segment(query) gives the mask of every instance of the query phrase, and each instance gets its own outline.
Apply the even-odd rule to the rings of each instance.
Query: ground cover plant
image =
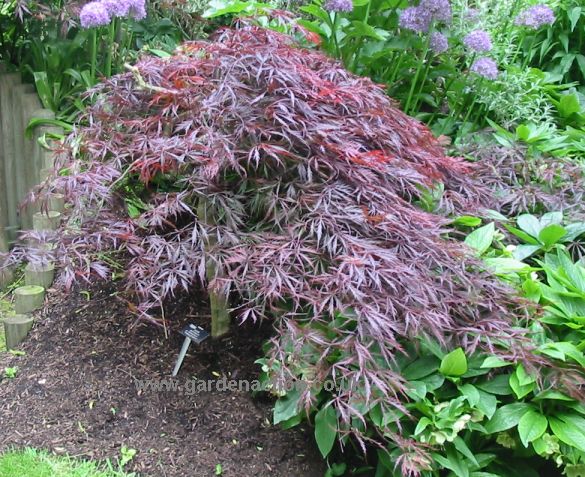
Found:
[[[496,467],[503,457],[468,458],[483,424],[496,418],[495,396],[506,395],[489,387],[502,362],[484,364],[488,354],[522,367],[521,384],[538,394],[541,385],[579,396],[579,363],[569,362],[560,377],[547,354],[536,352],[527,328],[518,328],[524,306],[505,283],[495,279],[465,245],[446,237],[448,218],[422,210],[463,213],[491,202],[491,190],[473,177],[475,165],[447,155],[425,126],[400,112],[371,80],[356,77],[320,53],[304,50],[289,36],[248,25],[220,31],[213,42],[186,43],[175,57],[143,59],[126,74],[113,77],[94,90],[95,103],[62,151],[58,173],[43,188],[64,190],[70,203],[69,224],[54,236],[29,236],[56,244],[27,252],[32,261],[50,257],[63,267],[62,280],[67,284],[96,276],[108,278],[123,271],[128,290],[135,294],[137,316],[164,325],[164,306],[178,295],[191,292],[205,280],[206,261],[214,263],[216,275],[209,286],[231,296],[235,315],[241,320],[273,319],[277,332],[262,363],[273,391],[282,396],[274,421],[294,425],[303,417],[315,418],[317,443],[326,457],[338,437],[342,445],[381,446],[379,472],[434,475],[442,469],[465,468],[460,456],[473,461],[477,472]],[[439,427],[409,428],[416,410],[436,407],[439,414],[450,400]],[[412,377],[405,368],[421,358],[431,373]],[[493,424],[485,445],[504,429]],[[302,383],[293,394],[284,392],[290,383]],[[336,385],[333,393],[323,388],[329,380]],[[446,444],[439,454],[427,447]],[[25,253],[16,249],[8,263]],[[464,428],[469,438],[456,439]],[[472,389],[484,387],[487,397]],[[428,377],[432,383],[415,384]]]
[[[66,457],[57,457],[44,452],[28,448],[23,450],[14,450],[0,455],[0,475],[3,477],[132,477],[136,474],[125,473],[121,470],[115,470],[111,464],[102,466],[92,462],[85,462]]]

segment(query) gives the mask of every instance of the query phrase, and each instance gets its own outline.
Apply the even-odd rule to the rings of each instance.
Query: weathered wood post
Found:
[[[37,264],[29,263],[25,268],[25,285],[33,285],[40,286],[46,289],[50,287],[54,281],[55,271],[55,267],[53,263],[41,264]]]
[[[228,298],[225,293],[214,288],[211,283],[215,277],[216,273],[216,266],[211,259],[206,262],[206,275],[209,283],[208,288],[208,292],[210,301],[211,317],[211,331],[212,337],[216,338],[226,334],[229,330],[230,324],[229,303]],[[215,221],[213,215],[209,202],[206,198],[200,198],[200,200],[197,212],[199,220],[209,225],[215,225]],[[215,235],[210,234],[205,248],[207,253],[216,243]]]
[[[15,307],[16,314],[27,314],[42,307],[44,303],[45,294],[45,290],[42,286],[34,285],[26,285],[15,289],[14,291]]]
[[[28,215],[25,210],[21,212],[18,207],[29,191],[28,182],[29,173],[27,171],[27,166],[25,157],[27,148],[30,150],[30,144],[31,140],[26,138],[24,132],[25,112],[22,106],[25,96],[34,92],[34,87],[29,84],[20,84],[13,88],[13,94],[14,100],[12,104],[12,109],[13,131],[15,144],[14,167],[14,181],[16,188],[16,195],[17,209],[19,216],[20,229],[30,228],[32,224],[29,213]]]
[[[25,338],[32,327],[33,323],[33,318],[28,315],[17,314],[17,315],[10,316],[4,319],[4,326],[7,350],[15,349]]]
[[[23,94],[21,106],[22,112],[22,121],[21,126],[23,141],[23,146],[22,155],[20,159],[24,167],[25,177],[25,191],[21,198],[21,201],[31,189],[39,183],[39,172],[40,168],[37,165],[35,158],[38,144],[35,130],[32,135],[27,135],[26,131],[29,123],[41,106],[37,93],[33,91],[34,92]],[[36,207],[31,204],[26,208],[22,210],[23,220],[22,219],[23,228],[29,229],[32,225],[32,214],[36,211]]]
[[[11,242],[15,240],[19,226],[18,203],[19,201],[17,193],[16,173],[17,153],[15,125],[13,114],[15,107],[16,98],[13,91],[20,82],[20,74],[16,73],[4,73],[0,75],[0,96],[2,99],[0,114],[0,135],[2,139],[1,144],[3,152],[2,158],[3,168],[3,181],[0,185],[1,189],[0,194],[4,196],[6,225],[4,229],[7,241]]]
[[[33,229],[37,231],[44,231],[48,230],[52,231],[57,230],[60,224],[61,218],[61,213],[50,209],[47,213],[43,212],[38,212],[33,215]]]

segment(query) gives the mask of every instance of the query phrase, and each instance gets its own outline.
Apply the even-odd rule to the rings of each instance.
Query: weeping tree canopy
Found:
[[[413,337],[427,336],[440,343],[527,357],[523,346],[498,347],[502,342],[521,341],[514,330],[514,318],[521,308],[506,288],[484,272],[462,243],[446,238],[446,217],[426,212],[415,205],[425,192],[442,184],[441,210],[448,212],[469,210],[486,200],[490,191],[473,179],[473,164],[448,156],[426,126],[400,112],[379,86],[352,74],[322,54],[299,47],[289,36],[248,25],[219,32],[212,41],[187,43],[171,58],[145,57],[127,73],[108,80],[94,91],[96,102],[87,113],[85,124],[70,137],[60,165],[68,174],[54,177],[46,187],[64,189],[71,205],[69,224],[55,235],[56,247],[50,252],[63,268],[62,278],[67,283],[94,275],[108,277],[112,254],[123,263],[127,288],[134,294],[139,312],[148,319],[177,294],[187,294],[206,281],[206,262],[215,264],[216,276],[208,285],[231,296],[234,316],[242,320],[273,319],[277,331],[270,354],[281,362],[281,376],[298,375],[297,365],[302,361],[313,367],[302,375],[309,384],[318,384],[327,378],[363,384],[338,391],[335,402],[343,423],[349,424],[360,412],[355,399],[380,402],[383,406],[399,408],[404,381],[392,366],[394,358]],[[311,403],[313,386],[305,387],[304,402]],[[335,361],[327,359],[337,353],[349,358]]]

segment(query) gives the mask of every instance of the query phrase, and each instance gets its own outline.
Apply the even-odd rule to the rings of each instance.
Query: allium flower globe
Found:
[[[95,1],[87,4],[81,9],[79,18],[81,26],[86,29],[90,28],[103,26],[109,24],[111,20],[111,17],[106,6],[100,2]]]
[[[451,6],[449,0],[420,0],[419,8],[425,11],[430,15],[431,19],[437,21],[441,22],[450,23],[452,19],[452,11]]]
[[[432,32],[430,40],[430,48],[434,53],[439,54],[445,52],[448,48],[448,41],[447,37],[443,34],[439,32]]]
[[[492,48],[492,44],[491,39],[488,33],[482,30],[474,30],[465,36],[463,40],[464,45],[470,49],[475,52],[489,52]]]
[[[129,10],[129,16],[136,20],[140,20],[144,19],[147,15],[146,9],[145,0],[128,0],[130,5]]]
[[[351,12],[353,9],[353,4],[352,0],[328,0],[324,5],[325,9],[331,12]]]
[[[533,29],[537,29],[545,25],[550,25],[554,23],[555,19],[554,13],[550,7],[540,4],[542,5],[536,5],[527,9],[519,14],[514,23],[519,26],[525,26]]]
[[[90,28],[103,26],[109,24],[113,17],[130,17],[136,20],[141,20],[147,16],[145,0],[97,0],[87,4],[81,9],[80,16],[80,23],[83,28]]]
[[[487,79],[494,80],[497,78],[499,73],[496,62],[490,58],[485,57],[481,57],[474,61],[469,70]]]
[[[99,3],[103,4],[111,17],[126,17],[128,14],[131,6],[131,2],[127,0],[99,0]]]
[[[427,32],[430,26],[431,18],[429,12],[419,7],[409,7],[402,11],[399,18],[399,26],[401,27],[418,33]]]

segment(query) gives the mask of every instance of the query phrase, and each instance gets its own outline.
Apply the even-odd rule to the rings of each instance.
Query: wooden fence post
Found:
[[[15,168],[17,151],[15,138],[16,134],[14,130],[15,124],[13,116],[14,104],[16,100],[14,90],[20,82],[20,75],[16,73],[5,73],[0,75],[0,94],[2,101],[0,112],[0,135],[2,139],[1,147],[3,151],[2,157],[4,166],[3,171],[3,181],[0,185],[3,189],[0,193],[4,198],[4,203],[6,208],[4,214],[6,223],[5,228],[6,238],[9,243],[16,239],[19,224],[18,205],[18,198],[16,184],[16,173]]]

